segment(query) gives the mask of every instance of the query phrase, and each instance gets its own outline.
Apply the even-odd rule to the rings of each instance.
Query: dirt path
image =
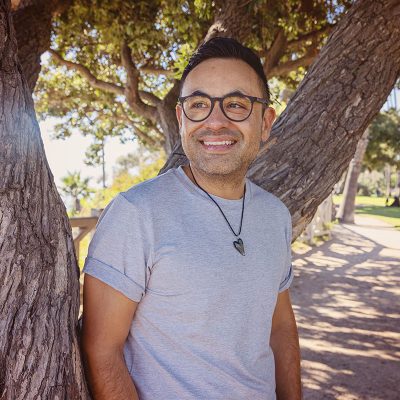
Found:
[[[383,222],[365,217],[358,217],[355,225],[335,225],[331,240],[309,250],[305,253],[294,252],[295,280],[291,290],[291,294],[298,323],[302,353],[304,400],[336,399],[341,400],[391,400],[400,399],[400,232]]]

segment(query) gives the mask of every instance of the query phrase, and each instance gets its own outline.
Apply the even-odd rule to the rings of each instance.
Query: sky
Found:
[[[44,145],[47,159],[54,177],[55,182],[57,186],[61,186],[61,178],[65,176],[70,172],[80,171],[82,178],[91,177],[90,187],[100,187],[102,173],[101,166],[92,167],[88,166],[84,163],[86,149],[91,144],[91,138],[82,135],[78,133],[64,140],[51,138],[54,132],[53,128],[57,120],[49,117],[46,121],[40,122],[40,126],[42,138]],[[118,138],[108,138],[105,147],[106,180],[107,184],[111,184],[113,171],[117,159],[121,156],[134,151],[137,145],[132,142],[128,142],[125,144],[121,144]]]

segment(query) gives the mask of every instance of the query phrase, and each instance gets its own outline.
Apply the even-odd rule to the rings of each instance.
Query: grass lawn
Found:
[[[356,214],[361,216],[366,215],[378,218],[392,225],[397,229],[400,230],[400,207],[385,207],[386,198],[382,197],[356,196]],[[340,205],[342,199],[342,195],[334,195],[333,200],[335,205]],[[393,198],[390,197],[389,204],[393,202]]]

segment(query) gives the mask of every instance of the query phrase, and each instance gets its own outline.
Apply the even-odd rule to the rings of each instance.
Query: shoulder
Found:
[[[106,214],[117,214],[128,217],[131,217],[133,214],[137,216],[144,216],[157,204],[162,203],[162,198],[167,196],[172,187],[176,184],[175,172],[172,169],[160,175],[142,182],[115,196],[103,211],[102,217]]]
[[[155,177],[142,182],[132,187],[126,191],[118,195],[124,197],[127,202],[136,205],[151,204],[155,202],[159,202],[162,197],[168,194],[174,185],[176,185],[176,173],[174,169],[170,169],[164,173]]]

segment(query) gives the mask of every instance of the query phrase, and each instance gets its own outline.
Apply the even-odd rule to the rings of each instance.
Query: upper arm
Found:
[[[285,329],[296,327],[295,319],[292,307],[290,298],[289,289],[282,291],[278,295],[277,300],[272,320],[271,336],[272,335],[282,328]]]
[[[114,349],[122,350],[124,344],[128,335],[129,331],[138,303],[131,300],[118,291],[114,289],[100,280],[85,273],[83,292],[83,315],[82,346],[87,353],[91,349],[98,351]]]

